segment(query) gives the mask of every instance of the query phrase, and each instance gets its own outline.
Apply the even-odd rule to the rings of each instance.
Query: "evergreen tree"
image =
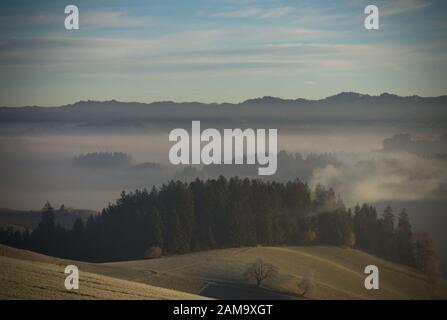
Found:
[[[384,210],[382,218],[379,222],[380,231],[379,232],[380,236],[379,237],[380,247],[379,252],[386,258],[391,259],[395,258],[396,253],[396,249],[395,224],[395,219],[392,208],[388,205]]]
[[[154,208],[149,215],[149,232],[150,238],[149,245],[152,246],[157,246],[161,248],[163,248],[163,224],[161,216],[159,210],[156,208]]]
[[[47,201],[42,209],[41,214],[41,220],[37,228],[33,231],[32,236],[33,242],[32,247],[37,251],[50,255],[55,253],[56,241],[60,240],[55,238],[56,232],[56,227],[54,214],[54,210],[50,203]]]
[[[432,291],[438,283],[440,276],[440,272],[439,259],[436,252],[433,240],[430,235],[426,232],[418,232],[415,237],[415,260],[416,266],[426,274],[429,287],[430,291]]]
[[[366,205],[368,204],[363,204],[362,207],[356,206],[355,210],[354,223],[354,231],[356,239],[356,246],[371,253],[377,253],[379,245],[378,244],[378,227],[377,214],[376,210],[371,206]]]
[[[163,253],[174,254],[217,248],[262,245],[307,245],[314,244],[344,246],[351,246],[407,264],[414,264],[414,251],[412,231],[408,216],[404,209],[399,215],[397,227],[394,226],[394,216],[390,206],[385,209],[383,216],[379,219],[375,208],[369,205],[356,206],[352,216],[351,209],[347,210],[333,190],[319,186],[314,190],[299,180],[283,183],[235,178],[227,179],[221,176],[217,179],[202,181],[198,179],[188,184],[178,181],[172,181],[149,192],[145,189],[132,192],[122,192],[118,200],[85,222],[81,219],[76,220],[70,232],[56,224],[52,206],[47,202],[42,210],[42,218],[37,228],[31,233],[27,231],[21,233],[12,228],[0,229],[0,242],[17,247],[30,249],[52,255],[68,258],[99,262],[159,256]],[[416,252],[418,265],[427,258],[422,258],[428,250],[425,242],[419,241]]]
[[[412,234],[412,230],[408,215],[405,208],[400,212],[398,219],[398,224],[396,233],[397,257],[398,261],[405,264],[412,265],[414,264],[414,250]]]

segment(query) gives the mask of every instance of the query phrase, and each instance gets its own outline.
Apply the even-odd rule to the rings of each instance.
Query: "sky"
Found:
[[[0,106],[19,106],[30,105],[53,106],[68,104],[81,100],[111,100],[149,102],[166,100],[212,102],[238,102],[261,96],[319,99],[344,91],[353,91],[368,94],[392,93],[403,95],[437,96],[447,94],[447,21],[445,17],[447,2],[440,0],[308,0],[304,1],[274,0],[139,0],[127,1],[113,0],[85,1],[81,0],[21,1],[2,0],[0,14]],[[371,3],[379,7],[380,13],[380,30],[366,30],[364,26],[364,8]],[[78,6],[80,14],[80,30],[69,30],[64,29],[65,6],[71,4]]]

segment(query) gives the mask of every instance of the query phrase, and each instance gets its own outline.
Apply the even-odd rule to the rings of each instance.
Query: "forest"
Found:
[[[88,220],[78,219],[70,231],[55,223],[55,213],[48,201],[42,210],[42,219],[37,228],[21,232],[13,229],[0,229],[0,242],[5,244],[54,256],[85,261],[100,262],[150,258],[210,249],[250,246],[325,245],[352,247],[401,263],[422,268],[430,267],[436,257],[429,234],[415,237],[405,208],[396,217],[391,207],[387,207],[380,215],[374,207],[364,204],[352,210],[346,207],[333,190],[318,186],[313,189],[299,180],[285,183],[270,182],[254,179],[226,178],[222,176],[217,179],[203,180],[197,179],[189,183],[174,181],[152,190],[138,190],[128,193],[122,192],[120,198],[97,215],[91,216]]]

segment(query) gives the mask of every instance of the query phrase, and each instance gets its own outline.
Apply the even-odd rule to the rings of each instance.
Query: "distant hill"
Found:
[[[169,101],[148,103],[109,101],[80,101],[73,104],[55,107],[0,107],[0,122],[11,124],[16,123],[52,123],[60,125],[71,123],[75,123],[81,126],[139,125],[143,123],[166,124],[181,121],[199,120],[217,122],[235,121],[240,124],[266,121],[270,124],[275,123],[293,123],[303,121],[328,121],[377,120],[433,121],[438,122],[447,120],[447,96],[433,97],[427,97],[413,96],[403,97],[387,93],[375,96],[350,92],[345,92],[319,100],[295,99],[284,99],[272,97],[265,97],[247,100],[237,104],[223,103],[219,104],[215,103],[208,104],[196,102],[180,103]]]
[[[37,227],[41,219],[41,211],[23,211],[10,209],[0,208],[0,227],[12,227],[21,230],[28,229],[33,229]],[[55,222],[65,228],[70,229],[73,225],[75,221],[79,218],[86,220],[92,215],[97,214],[97,212],[92,210],[82,209],[77,209],[67,208],[63,210],[54,210],[55,218]]]

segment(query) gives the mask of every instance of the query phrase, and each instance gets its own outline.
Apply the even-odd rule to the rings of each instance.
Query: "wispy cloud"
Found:
[[[274,18],[279,18],[292,12],[295,11],[295,8],[288,6],[284,6],[286,7],[271,8],[273,9],[264,10],[264,11],[260,16],[259,14],[259,18],[263,19]]]
[[[108,28],[113,27],[126,28],[141,27],[146,26],[155,22],[154,18],[149,17],[133,16],[129,15],[124,12],[114,11],[91,11],[82,14],[80,18],[80,25],[81,24],[91,27]]]
[[[382,15],[387,16],[397,15],[399,14],[423,10],[431,6],[432,5],[431,1],[423,0],[392,0],[394,1],[389,1],[383,6],[382,11]]]
[[[124,12],[116,11],[92,11],[81,12],[80,17],[80,27],[108,28],[117,27],[121,29],[147,26],[155,24],[155,19],[151,17],[136,16],[132,16]],[[10,28],[28,26],[38,27],[46,25],[60,24],[62,27],[65,17],[63,12],[60,14],[40,14],[18,15],[14,15],[0,16],[0,26]]]
[[[218,12],[216,13],[204,13],[202,12],[198,15],[208,15],[216,17],[229,18],[246,18],[251,17],[259,19],[270,19],[279,18],[293,12],[296,8],[289,6],[283,6],[281,7],[266,8],[254,7],[249,7],[238,9]]]
[[[57,37],[22,39],[13,39],[0,43],[0,68],[37,68],[41,70],[83,70],[83,73],[112,72],[119,69],[122,74],[134,75],[179,74],[214,72],[221,75],[261,72],[265,74],[296,74],[304,71],[327,72],[362,72],[371,68],[387,68],[391,70],[403,69],[407,66],[417,63],[447,63],[447,58],[443,53],[446,47],[436,48],[424,46],[389,44],[354,44],[339,42],[330,43],[305,41],[305,39],[316,39],[320,30],[279,27],[236,28],[192,30],[150,37]],[[249,45],[245,45],[247,38],[254,42]],[[329,35],[322,31],[323,36]]]
[[[238,9],[238,10],[225,11],[211,14],[211,16],[227,18],[242,18],[258,16],[262,11],[261,9],[255,7],[251,7],[251,8]]]
[[[10,28],[26,26],[40,26],[49,24],[53,24],[59,22],[63,23],[64,15],[59,16],[55,15],[41,14],[25,15],[19,14],[21,15],[0,15],[0,26],[6,28]]]

